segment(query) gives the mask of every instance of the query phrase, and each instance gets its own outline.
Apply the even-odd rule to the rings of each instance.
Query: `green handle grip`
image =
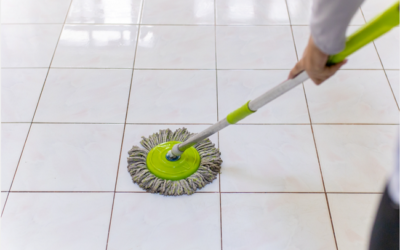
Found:
[[[241,107],[232,112],[227,116],[227,120],[229,124],[235,124],[239,121],[243,119],[249,115],[255,112],[249,109],[248,105],[250,101],[249,101]]]
[[[399,25],[399,1],[392,5],[392,6],[369,22],[364,25],[358,30],[347,38],[346,41],[345,49],[337,54],[329,56],[327,65],[332,65],[340,62],[344,60],[345,58],[372,41],[377,38],[389,31],[394,27]]]

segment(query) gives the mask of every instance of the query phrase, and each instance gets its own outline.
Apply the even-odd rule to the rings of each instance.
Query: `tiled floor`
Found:
[[[399,32],[398,28],[349,57],[349,63],[331,79],[319,87],[307,81],[245,120],[210,137],[221,150],[223,161],[221,175],[211,184],[192,196],[166,197],[145,193],[132,182],[126,168],[127,151],[143,137],[166,128],[176,129],[185,126],[192,132],[198,132],[226,116],[229,112],[284,80],[291,68],[301,56],[309,35],[310,0],[58,0],[3,0],[1,9],[2,123],[2,182],[1,187],[2,235],[1,248],[6,250],[35,249],[47,250],[64,249],[206,250],[282,249],[317,250],[364,250],[368,244],[369,232],[385,181],[393,166],[399,119]],[[349,34],[391,4],[393,0],[366,0],[351,21]]]

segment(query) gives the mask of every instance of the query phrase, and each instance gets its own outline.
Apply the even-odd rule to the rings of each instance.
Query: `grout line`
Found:
[[[328,210],[328,213],[330,218],[332,230],[336,247],[337,250],[338,250],[338,245],[334,226],[331,212],[329,202],[327,193],[324,180],[321,164],[319,155],[317,147],[316,139],[314,131],[310,113],[308,105],[307,96],[306,98],[307,108],[309,112],[310,121],[311,123],[310,125],[314,143],[315,149],[316,154],[318,162],[320,173],[323,186],[325,197]],[[305,96],[306,96],[305,88],[304,90]],[[303,89],[304,87],[304,85],[303,84]]]
[[[36,190],[38,191],[9,191],[9,193],[114,193],[114,191],[42,191]]]
[[[266,191],[264,192],[258,191],[256,192],[222,192],[220,193],[227,194],[251,194],[255,193],[262,194],[324,194],[324,192],[293,192],[275,191]]]
[[[217,5],[216,0],[214,0],[214,26],[215,52],[215,66],[216,86],[216,97],[217,107],[216,105],[217,111],[217,121],[219,121],[219,107],[218,90],[219,86],[218,85],[218,75],[217,64],[218,66],[217,59],[217,30],[217,24],[216,26],[217,20]],[[221,168],[218,175],[219,195],[219,199],[220,207],[219,205],[220,219],[220,238],[221,250],[223,250],[223,238],[222,217],[222,208],[221,187]],[[219,130],[217,133],[218,149],[219,151],[220,149]]]
[[[400,110],[400,105],[397,101],[396,97],[391,85],[385,69],[381,58],[376,46],[375,41],[372,42],[372,43],[374,47],[379,59],[383,70],[388,83],[389,87],[391,91],[396,104],[399,110]],[[367,22],[363,12],[360,6],[360,10],[362,15],[365,22]]]
[[[29,124],[59,124],[82,125],[124,125],[125,123],[107,123],[97,122],[99,123],[93,122],[0,122],[3,124]],[[344,125],[351,126],[349,125],[358,126],[377,126],[375,125],[384,126],[397,126],[400,124],[394,123],[311,123],[314,125]],[[232,126],[247,126],[252,125],[250,126],[267,125],[273,126],[280,125],[291,125],[295,126],[304,125],[310,125],[310,123],[240,123],[236,124],[232,124]],[[126,123],[128,125],[180,125],[184,126],[189,125],[212,125],[215,123]]]
[[[1,69],[47,69],[50,67],[1,67]]]
[[[373,194],[383,194],[383,192],[327,192],[327,194],[351,194],[349,195],[358,194],[368,194],[366,195]]]
[[[254,26],[259,27],[257,26],[264,27],[282,27],[289,26],[289,24],[218,24],[220,25],[212,24],[162,24],[140,23],[65,23],[66,25],[83,26],[122,26],[120,25],[129,26],[139,26],[137,25],[146,26],[187,26],[192,27],[190,26],[210,27],[214,26],[237,27],[252,27]],[[61,23],[2,23],[2,25],[59,25],[63,23]],[[290,26],[310,26],[307,24],[294,24]],[[348,26],[354,26],[359,27],[363,25],[356,25],[352,24]]]
[[[184,70],[199,71],[211,71],[215,70],[222,71],[273,71],[289,71],[292,69],[285,69],[279,68],[273,69],[269,68],[253,69],[247,69],[243,68],[237,69],[231,69],[223,68],[219,69],[211,68],[207,69],[191,68],[134,68],[136,70],[158,70],[162,71],[169,70],[174,71],[172,70],[180,71]],[[51,69],[83,69],[106,70],[132,70],[133,68],[112,68],[90,67],[51,67]],[[339,69],[342,71],[399,71],[396,69],[358,69],[355,68],[351,69]],[[1,67],[1,69],[7,69],[5,70],[12,69],[43,69],[47,68],[48,70],[48,67]]]
[[[312,121],[311,124],[311,129],[314,143],[315,149],[316,154],[320,171],[323,187],[326,200],[326,202],[330,219],[331,221],[331,225],[335,243],[336,247],[336,249],[338,249],[338,245],[336,237],[335,229],[334,228],[332,216],[329,203],[324,180],[322,169],[320,159],[317,147],[316,139],[314,131]],[[308,101],[307,103],[307,108],[308,106]],[[310,119],[311,121],[311,116]]]
[[[113,215],[113,211],[114,207],[117,187],[119,174],[119,169],[120,167],[123,148],[125,136],[127,121],[129,110],[129,106],[132,88],[133,82],[133,78],[135,70],[134,71],[137,55],[137,50],[139,41],[141,26],[140,22],[141,23],[144,6],[144,0],[142,0],[141,3],[141,8],[137,33],[135,50],[135,54],[133,62],[132,69],[131,79],[129,92],[128,96],[126,114],[124,124],[123,134],[122,138],[121,145],[119,160],[117,169],[117,173],[115,182],[114,193],[111,212],[108,232],[106,244],[106,250],[108,249],[109,238],[111,229]]]
[[[125,125],[125,123],[101,123],[85,122],[81,123],[77,122],[0,122],[3,124],[39,124],[37,125],[46,124],[50,124],[55,125],[59,124],[72,125]],[[400,124],[394,123],[313,123],[313,125],[322,126],[397,126]],[[143,126],[149,125],[158,126],[166,126],[164,125],[173,126],[191,126],[197,125],[202,126],[213,125],[213,123],[126,123],[126,125]],[[310,123],[240,123],[236,124],[232,124],[231,126],[303,126],[310,125]]]
[[[263,191],[265,192],[259,191],[249,192],[245,191],[241,192],[235,192],[225,191],[227,192],[220,191],[222,192],[216,191],[196,191],[196,193],[211,194],[251,194],[255,193],[264,194],[326,194],[324,193],[331,194],[344,194],[342,195],[351,194],[349,195],[358,194],[383,194],[383,192],[329,192],[317,191],[313,192],[311,191],[307,192],[283,191]],[[144,191],[0,191],[3,193],[133,193],[144,194],[155,195]]]
[[[306,92],[304,82],[302,83],[304,95],[308,112],[310,122],[310,126],[313,138],[315,150],[319,166],[321,178],[323,186],[324,193],[327,205],[329,216],[331,223],[332,230],[335,244],[337,250],[338,250],[338,245],[335,232],[332,218],[327,195],[321,166],[315,137],[311,115],[308,103],[307,95]],[[298,54],[295,41],[292,25],[291,26],[292,36],[294,44],[296,55],[297,61],[299,61]],[[287,0],[285,0],[289,17],[290,18],[290,16],[288,8]],[[289,18],[290,22],[292,22],[291,21]]]
[[[64,19],[64,22],[61,28],[60,32],[56,45],[55,45],[53,54],[49,65],[47,68],[47,73],[45,78],[43,82],[43,84],[40,95],[39,96],[35,110],[30,123],[30,127],[29,127],[23,147],[14,173],[12,181],[10,186],[9,191],[11,191],[13,183],[14,183],[15,177],[17,173],[25,148],[30,132],[31,131],[34,119],[36,113],[39,105],[40,99],[42,95],[50,70],[58,45],[63,31],[67,17],[68,17],[68,13],[71,7],[73,0],[71,0],[66,15]],[[3,214],[8,200],[9,194],[8,194],[4,203],[4,204],[1,215],[2,216]]]
[[[122,125],[125,123],[106,123],[98,122],[100,123],[92,122],[31,122],[34,124],[60,124],[83,125],[103,125],[101,124],[108,125]],[[1,122],[4,123],[28,123],[26,122]]]
[[[216,70],[221,71],[225,70],[240,71],[289,71],[292,69],[265,69],[267,68],[261,69],[214,69],[216,68],[208,69],[191,69],[175,68],[171,69],[159,68],[134,68],[136,70],[184,70],[211,71]],[[73,69],[77,70],[82,69],[106,70],[132,70],[133,68],[104,68],[82,67],[51,67],[51,69]],[[339,69],[342,71],[399,71],[396,69]],[[1,67],[1,69],[48,69],[48,67]]]
[[[5,207],[6,207],[6,204],[8,200],[10,193],[11,192],[7,192],[7,193],[4,204],[2,208],[1,217],[3,215]]]
[[[372,125],[396,125],[396,126],[400,124],[394,123],[313,123],[313,125],[361,125],[365,126]]]

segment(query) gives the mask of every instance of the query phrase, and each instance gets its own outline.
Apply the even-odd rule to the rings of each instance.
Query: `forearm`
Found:
[[[311,35],[316,46],[323,52],[328,55],[335,54],[344,49],[346,38],[346,30],[352,18],[364,0],[314,0],[313,2],[311,22]]]

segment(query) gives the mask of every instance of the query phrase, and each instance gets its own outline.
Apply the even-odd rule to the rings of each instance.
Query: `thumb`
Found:
[[[341,62],[333,65],[329,67],[327,68],[329,68],[329,72],[331,75],[335,74],[335,72],[339,70],[342,66],[346,64],[348,60],[346,59]]]
[[[289,75],[289,79],[292,79],[293,78],[302,71],[304,70],[303,64],[301,60],[298,62],[297,62],[293,69],[290,71]]]

